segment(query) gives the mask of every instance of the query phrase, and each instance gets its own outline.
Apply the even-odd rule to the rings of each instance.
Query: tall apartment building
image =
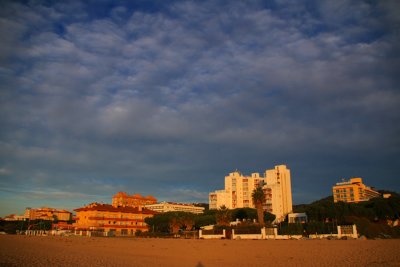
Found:
[[[278,165],[273,169],[265,171],[266,183],[266,188],[269,188],[271,193],[270,197],[271,201],[271,205],[272,213],[276,215],[276,216],[279,221],[283,220],[286,215],[292,212],[292,200],[291,183],[291,179],[290,170],[284,165]],[[268,207],[268,198],[266,204]]]
[[[362,183],[362,178],[352,178],[348,181],[345,181],[337,183],[332,187],[334,202],[339,202],[339,201],[351,203],[354,202],[358,202],[367,201],[372,198],[381,196],[381,194],[370,187],[369,187]]]
[[[263,176],[258,173],[253,173],[249,176],[245,176],[238,171],[233,172],[225,177],[225,189],[212,192],[209,195],[209,201],[210,209],[218,209],[223,205],[230,209],[241,208],[255,208],[252,198],[252,193],[258,186],[262,186],[264,192],[265,198],[263,205],[264,210],[276,214],[276,221],[282,221],[286,215],[292,211],[292,204],[291,181],[290,170],[284,165],[280,165],[270,170],[266,170]]]

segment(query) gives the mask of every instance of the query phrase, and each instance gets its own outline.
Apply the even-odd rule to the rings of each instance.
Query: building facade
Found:
[[[263,205],[264,210],[276,215],[276,221],[282,221],[286,215],[292,211],[291,175],[290,174],[290,170],[284,165],[280,165],[270,170],[266,170],[263,176],[258,173],[253,173],[249,176],[246,176],[237,171],[231,173],[225,177],[225,189],[212,192],[209,195],[209,201],[210,209],[218,209],[224,205],[229,209],[242,208],[255,208],[255,204],[252,199],[252,192],[260,185],[263,189],[265,198]]]
[[[223,206],[227,204],[226,198],[227,194],[226,194],[225,190],[217,190],[213,192],[210,192],[209,195],[209,209],[218,209]]]
[[[112,205],[115,207],[137,207],[141,206],[142,207],[146,205],[152,204],[156,204],[157,203],[157,199],[155,197],[151,196],[145,196],[145,197],[139,194],[129,195],[125,192],[118,192],[117,194],[112,197]]]
[[[291,223],[307,223],[308,219],[306,213],[291,213],[289,214],[288,215],[288,222]]]
[[[205,208],[203,207],[198,207],[191,204],[180,203],[168,202],[160,202],[160,203],[145,205],[145,208],[158,212],[162,213],[164,212],[177,211],[188,212],[196,214],[201,214],[203,213]]]
[[[10,214],[8,215],[3,218],[3,220],[8,221],[23,221],[25,220],[25,216],[23,215]]]
[[[338,202],[340,201],[350,203],[354,203],[371,200],[371,198],[380,197],[381,195],[380,193],[362,183],[362,178],[352,178],[348,181],[345,181],[337,183],[332,187],[334,202]]]
[[[292,202],[291,179],[291,174],[289,169],[284,165],[279,165],[274,167],[274,169],[266,170],[265,174],[266,180],[266,184],[265,188],[270,189],[270,193],[269,197],[266,197],[267,212],[270,206],[271,211],[268,212],[275,214],[277,218],[277,221],[283,221],[286,215],[292,212]],[[271,203],[269,206],[269,202]]]
[[[109,233],[106,235],[134,235],[137,230],[144,231],[148,231],[148,227],[144,218],[151,217],[158,212],[156,212],[142,207],[130,207],[126,206],[122,207],[121,206],[117,207],[107,204],[92,203],[86,206],[74,210],[76,213],[76,222],[74,225],[76,231],[87,231],[102,232]]]
[[[45,207],[41,207],[43,208],[36,208],[38,209],[31,208],[27,208],[25,209],[24,218],[27,219],[32,220],[36,220],[43,219],[41,220],[60,221],[67,221],[71,220],[72,216],[72,213],[66,210],[61,210],[53,208]]]

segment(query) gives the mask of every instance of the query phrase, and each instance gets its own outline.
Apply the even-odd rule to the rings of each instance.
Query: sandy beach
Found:
[[[178,239],[158,239],[71,237],[44,237],[9,235],[2,235],[0,239],[0,266],[157,266],[191,266],[195,267],[226,266],[400,266],[400,240],[260,240],[212,240]]]

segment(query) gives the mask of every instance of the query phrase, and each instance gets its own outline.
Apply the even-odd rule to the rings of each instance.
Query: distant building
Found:
[[[145,205],[145,208],[147,208],[154,211],[162,213],[164,212],[177,211],[188,212],[197,214],[201,214],[203,213],[205,208],[203,207],[198,207],[191,204],[180,203],[168,202],[160,202],[160,203]]]
[[[384,193],[383,196],[383,198],[387,199],[391,197],[393,195],[389,193]]]
[[[11,214],[6,216],[3,219],[6,221],[18,221],[25,220],[25,217],[22,215]]]
[[[120,206],[116,207],[112,205],[106,204],[93,203],[86,206],[74,210],[76,213],[76,217],[75,230],[105,232],[109,235],[134,235],[137,230],[148,231],[148,227],[145,222],[145,218],[150,217],[157,213],[157,212],[138,206],[139,207]]]
[[[38,220],[38,219],[54,221],[54,220],[63,221],[68,221],[71,219],[72,213],[66,210],[61,210],[53,208],[47,207],[42,207],[37,209],[31,208],[26,208],[25,210],[24,217],[25,219],[34,220]]]
[[[157,199],[155,197],[151,196],[147,196],[145,197],[139,194],[131,195],[129,195],[125,192],[118,192],[117,194],[112,197],[112,206],[117,207],[137,207],[142,206],[142,207],[146,205],[153,204],[157,203]]]
[[[362,183],[362,178],[352,178],[348,181],[345,181],[337,183],[332,187],[334,202],[339,202],[339,201],[351,203],[354,202],[358,202],[367,201],[373,198],[382,196],[381,194],[372,188],[367,186]]]
[[[290,174],[290,170],[284,165],[278,165],[273,169],[265,171],[264,176],[262,176],[258,173],[252,173],[251,176],[244,176],[238,171],[233,172],[225,177],[225,189],[212,192],[209,193],[209,201],[210,209],[218,209],[224,205],[229,209],[242,208],[255,208],[252,198],[252,193],[258,186],[262,186],[264,192],[265,198],[263,205],[263,209],[268,212],[272,213],[276,215],[276,221],[283,221],[285,216],[292,211],[291,175]]]

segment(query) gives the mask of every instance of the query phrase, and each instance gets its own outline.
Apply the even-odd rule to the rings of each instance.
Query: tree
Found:
[[[58,217],[58,216],[54,214],[52,215],[53,219],[53,223],[56,224],[59,222]]]
[[[216,221],[218,225],[229,226],[231,218],[231,211],[228,209],[227,209],[225,205],[221,206],[219,210],[217,211],[216,216]]]
[[[161,233],[177,233],[181,230],[190,230],[193,228],[195,220],[195,215],[191,213],[185,212],[166,212],[164,213],[157,214],[152,217],[149,217],[145,219],[146,224],[148,224],[151,231]]]
[[[187,231],[191,231],[193,228],[195,224],[195,218],[194,214],[190,213],[185,213],[187,214],[182,214],[184,215],[180,218],[181,220],[181,224],[183,229]]]
[[[257,211],[258,221],[260,225],[264,225],[264,224],[263,203],[265,198],[264,193],[261,186],[259,186],[253,191],[252,195],[253,203],[255,204]]]
[[[171,216],[169,211],[168,213],[163,213],[157,214],[152,217],[149,217],[145,218],[145,221],[148,226],[149,224],[150,229],[155,232],[162,233],[169,233],[170,229],[170,226],[169,221]]]
[[[257,219],[257,210],[252,208],[238,208],[233,210],[232,211],[232,218],[230,219],[234,220],[239,219],[241,222],[243,219],[254,220],[252,219]]]
[[[272,214],[273,213],[266,212],[264,216],[264,220],[265,222],[269,222],[270,225],[276,218],[276,215]]]
[[[171,232],[175,234],[178,233],[181,228],[181,223],[178,217],[172,217],[169,222],[169,224]]]

